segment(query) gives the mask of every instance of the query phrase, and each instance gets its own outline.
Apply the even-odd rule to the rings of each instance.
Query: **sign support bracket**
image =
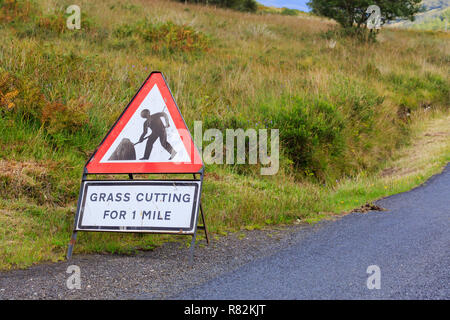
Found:
[[[79,211],[78,208],[80,208],[82,195],[83,182],[87,179],[87,175],[86,168],[84,168],[80,186],[79,197],[77,204],[77,211],[75,215],[74,227],[73,228],[71,239],[68,246],[67,259],[68,260],[70,260],[72,256],[73,250],[73,248],[76,242],[77,237],[77,233],[76,224],[77,224]]]
[[[196,226],[192,238],[190,246],[189,262],[191,266],[193,263],[194,254],[196,239],[197,234],[197,230],[200,229],[204,230],[207,243],[209,246],[209,240],[204,213],[201,202],[201,196],[200,198],[199,209],[201,216],[203,225],[198,226],[198,216],[200,215],[197,215],[197,220],[195,223]],[[204,170],[202,169],[200,173],[200,175],[201,187],[203,184]],[[196,174],[193,174],[194,180],[196,180]]]
[[[209,246],[209,238],[206,223],[204,212],[202,206],[201,199],[200,197],[200,201],[199,208],[203,225],[196,226],[198,227],[196,228],[200,229],[204,230],[206,241]],[[203,176],[204,174],[203,169],[202,172],[200,174],[201,178],[200,176],[201,183],[203,186]],[[196,175],[194,173],[194,180],[196,179]]]

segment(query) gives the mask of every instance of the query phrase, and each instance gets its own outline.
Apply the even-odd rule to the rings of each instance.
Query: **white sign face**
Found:
[[[100,162],[103,163],[112,163],[119,162],[123,163],[156,162],[190,162],[191,160],[182,141],[177,129],[159,89],[156,83],[135,112],[103,157]],[[118,158],[114,152],[123,149],[126,155],[126,149],[133,148],[133,144],[136,158],[129,159],[121,157]]]
[[[199,206],[201,182],[185,180],[175,181],[128,181],[83,181],[81,203],[77,218],[76,230],[93,231],[147,232],[162,233],[176,233],[189,234],[194,233]]]

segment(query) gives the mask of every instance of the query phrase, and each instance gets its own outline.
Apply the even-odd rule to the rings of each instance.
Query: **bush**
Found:
[[[284,8],[283,8],[281,12],[282,15],[296,16],[298,15],[298,11],[294,9]]]
[[[344,128],[344,117],[336,107],[325,101],[319,99],[313,100],[308,100],[300,98],[295,98],[292,107],[279,110],[273,117],[273,128],[279,128],[283,151],[292,161],[296,169],[298,169],[307,174],[312,173],[320,178],[324,178],[327,170],[331,163],[337,159],[342,153],[344,149],[344,138],[342,132]]]
[[[44,97],[40,90],[33,81],[26,80],[22,81],[8,72],[0,69],[0,110],[4,113],[13,113],[27,120],[40,120],[42,109],[46,102]]]
[[[13,77],[9,73],[5,72],[1,72],[0,75],[0,110],[9,110],[13,109],[16,105],[16,99],[19,93],[18,85]]]
[[[209,115],[204,118],[203,125],[203,130],[212,129],[220,129],[223,133],[227,129],[237,129],[242,128],[244,129],[248,127],[247,120],[240,117],[234,115],[230,115],[226,117],[220,117],[220,118],[216,115]]]
[[[119,38],[127,38],[135,36],[143,40],[151,45],[152,50],[159,52],[163,51],[167,51],[171,53],[176,52],[194,52],[207,51],[209,44],[209,40],[207,36],[202,33],[197,31],[191,27],[186,25],[177,25],[170,21],[162,23],[151,23],[146,20],[142,20],[132,24],[126,24],[119,27],[115,30],[114,35]]]
[[[450,99],[450,90],[445,79],[438,75],[433,75],[429,73],[425,74],[425,76],[413,76],[406,74],[401,74],[391,73],[385,76],[385,79],[390,82],[393,88],[395,88],[394,101],[400,105],[409,108],[413,111],[424,105],[429,105],[440,104],[448,107],[448,102]]]
[[[378,33],[372,31],[365,28],[354,26],[349,27],[336,27],[332,29],[322,32],[321,37],[329,40],[338,38],[339,39],[343,39],[348,38],[357,40],[361,42],[368,42],[372,43],[376,42],[376,34]]]
[[[0,0],[0,23],[11,23],[23,21],[28,20],[31,15],[36,9],[34,4],[32,1],[14,0]]]
[[[79,130],[80,128],[89,123],[89,118],[87,112],[90,105],[81,98],[79,99],[71,99],[66,105],[59,102],[47,103],[42,112],[42,121],[49,133],[52,134],[65,131],[73,133]]]
[[[51,14],[53,15],[49,15],[38,17],[37,20],[36,27],[42,30],[47,33],[60,34],[64,33],[68,29],[66,25],[66,21],[65,16],[61,15]]]
[[[187,2],[191,3],[208,4],[226,8],[229,8],[241,11],[248,12],[255,12],[257,11],[258,3],[254,0],[179,0],[179,2],[183,2],[183,3]]]
[[[57,13],[43,14],[35,5],[26,10],[26,18],[17,19],[12,25],[18,37],[38,37],[46,39],[57,36],[60,37],[64,34],[64,35],[76,38],[82,37],[87,38],[97,43],[103,41],[107,36],[107,31],[97,27],[92,19],[83,12],[81,12],[81,30],[72,30],[67,27],[67,19],[70,15],[61,10],[55,12]]]
[[[0,111],[4,114],[14,115],[26,121],[35,122],[45,127],[48,133],[53,134],[65,131],[71,133],[78,131],[81,127],[89,123],[89,119],[87,111],[90,105],[83,100],[83,98],[68,101],[67,105],[59,102],[50,102],[46,100],[39,87],[33,81],[21,80],[7,72],[0,70]]]
[[[258,5],[256,1],[254,0],[244,0],[240,1],[237,1],[240,3],[234,8],[240,11],[249,12],[256,12],[258,7]]]
[[[231,147],[227,143],[228,129],[236,130],[237,129],[241,129],[245,131],[252,129],[256,130],[266,128],[268,124],[261,121],[254,123],[240,115],[228,114],[227,115],[220,117],[216,115],[209,115],[204,118],[203,125],[203,131],[210,129],[217,129],[221,131],[224,145],[223,146],[223,160],[225,161],[228,152],[232,151],[234,155],[234,164],[227,164],[228,167],[232,168],[233,172],[242,175],[252,175],[250,174],[259,175],[260,173],[260,166],[250,165],[249,162],[249,152],[245,152],[245,159],[243,164],[238,164],[237,162],[239,153],[238,146],[238,140],[234,138],[233,150],[227,148]],[[246,136],[244,143],[245,150],[250,151],[250,139]],[[205,141],[202,148],[206,148],[209,143]],[[270,143],[270,133],[269,135],[269,145]],[[203,137],[204,132],[202,132]]]

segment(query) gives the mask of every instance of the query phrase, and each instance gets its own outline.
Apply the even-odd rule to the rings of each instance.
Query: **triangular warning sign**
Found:
[[[204,166],[185,123],[163,76],[161,72],[152,72],[106,136],[86,165],[87,173],[93,174],[98,173],[198,173]]]

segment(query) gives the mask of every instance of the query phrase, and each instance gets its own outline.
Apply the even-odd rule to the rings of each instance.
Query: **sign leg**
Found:
[[[195,227],[194,234],[193,234],[191,242],[189,258],[190,264],[191,265],[193,264],[194,254],[196,238],[198,227],[199,229],[198,222],[198,215],[197,215],[195,223]],[[206,232],[204,216],[203,215],[203,211],[201,205],[201,200],[199,204],[203,222],[204,226],[199,227],[201,228],[205,228],[205,232]],[[200,182],[201,180],[200,189],[200,195],[201,193],[201,187],[203,180],[203,170],[202,173],[200,175]],[[196,179],[196,175],[195,173],[193,174],[194,180],[198,180]]]
[[[205,217],[201,202],[201,200],[199,206],[201,217],[203,225],[201,226],[196,226],[200,229],[203,229],[205,233],[205,237],[208,245],[209,245],[209,238],[207,230]],[[200,179],[203,183],[203,171],[200,175]],[[196,174],[193,174],[194,179],[196,179]]]
[[[74,225],[71,239],[68,246],[67,259],[71,259],[74,245],[75,245],[77,237],[77,227],[76,229],[78,218],[81,202],[83,187],[83,183],[86,179],[86,171],[84,171],[80,187],[79,196],[77,206],[77,210],[75,216]]]
[[[205,234],[207,244],[209,245],[209,238],[207,229],[206,224],[204,213],[202,208],[202,204],[200,202],[200,209],[203,225],[203,227]]]
[[[77,236],[77,231],[74,230],[72,234],[72,236],[68,246],[67,259],[68,260],[70,260],[72,256],[73,248],[75,244]]]

